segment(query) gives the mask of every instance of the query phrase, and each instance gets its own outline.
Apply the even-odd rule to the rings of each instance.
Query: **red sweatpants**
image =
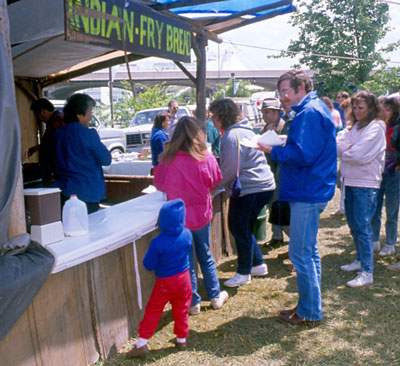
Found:
[[[189,314],[189,308],[191,303],[192,291],[190,276],[189,271],[187,270],[171,277],[163,278],[157,278],[148,302],[145,309],[145,313],[143,318],[139,325],[138,333],[141,338],[150,339],[154,333],[157,327],[165,305],[170,301],[172,306],[172,311],[174,322],[174,332],[178,338],[184,338],[188,336],[189,332],[189,326],[188,322]]]

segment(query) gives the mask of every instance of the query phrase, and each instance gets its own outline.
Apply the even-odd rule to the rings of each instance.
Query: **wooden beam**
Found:
[[[66,73],[54,76],[55,77],[49,77],[43,78],[39,80],[40,85],[44,88],[57,83],[69,80],[73,78],[87,74],[101,69],[106,68],[124,63],[126,62],[125,56],[121,56],[109,60],[93,64],[83,68]],[[146,57],[146,56],[131,54],[126,57],[128,57],[129,62],[139,60]]]
[[[195,86],[196,84],[196,77],[193,76],[180,62],[176,61],[174,61],[175,65],[191,80],[194,84]]]

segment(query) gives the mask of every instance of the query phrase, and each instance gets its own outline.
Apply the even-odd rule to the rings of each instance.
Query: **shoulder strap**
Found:
[[[240,140],[238,131],[235,129],[233,129],[235,132],[237,139],[237,178],[239,175],[240,159]]]

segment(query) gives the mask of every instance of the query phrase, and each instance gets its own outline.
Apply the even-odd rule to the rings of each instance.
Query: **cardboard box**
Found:
[[[24,189],[25,203],[26,208],[29,214],[30,220],[30,225],[45,225],[51,223],[56,222],[61,220],[61,213],[60,192],[60,188],[33,188],[29,189]]]
[[[44,246],[55,242],[62,241],[64,237],[63,227],[61,221],[51,223],[44,225],[31,225],[31,239],[39,243]]]

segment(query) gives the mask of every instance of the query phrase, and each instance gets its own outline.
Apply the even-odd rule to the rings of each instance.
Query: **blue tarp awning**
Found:
[[[183,17],[187,17],[195,21],[205,27],[206,29],[216,33],[221,33],[243,26],[280,15],[292,12],[296,10],[292,0],[223,0],[217,1],[207,0],[203,1],[193,0],[152,0],[156,4],[151,6],[157,10],[168,10]]]

